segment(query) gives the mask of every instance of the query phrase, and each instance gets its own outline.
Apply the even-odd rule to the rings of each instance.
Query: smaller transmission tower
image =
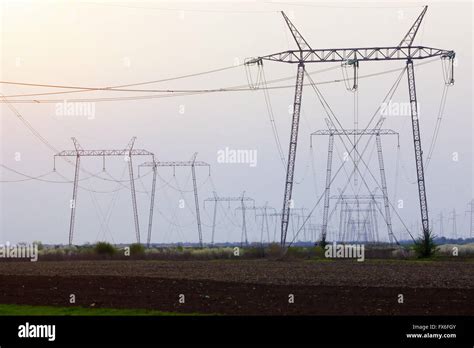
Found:
[[[344,224],[344,229],[342,239],[342,241],[349,241],[372,242],[378,242],[378,231],[375,226],[376,222],[374,218],[376,215],[376,211],[373,206],[373,202],[369,202],[369,208],[362,208],[358,207],[342,209],[347,218]]]
[[[457,216],[458,218],[459,214],[457,214],[455,209],[453,209],[449,218],[450,221],[452,221],[452,238],[456,239],[458,238],[457,233]]]
[[[473,238],[474,236],[474,199],[472,199],[468,204],[468,205],[470,208],[467,212],[466,210],[466,214],[469,214],[470,218],[470,238]]]
[[[243,207],[241,206],[236,208],[236,210],[254,210],[255,212],[255,218],[260,217],[262,217],[261,232],[261,244],[263,244],[263,236],[264,228],[266,225],[267,235],[268,241],[270,241],[269,230],[268,215],[268,211],[270,210],[274,212],[276,212],[275,208],[269,207],[267,204],[263,206]],[[259,211],[262,213],[257,213],[257,211]]]
[[[196,177],[195,167],[203,166],[207,166],[209,169],[209,176],[210,174],[210,166],[207,162],[197,161],[196,162],[197,152],[193,154],[191,161],[178,161],[164,162],[160,161],[146,162],[140,165],[139,167],[152,167],[154,172],[152,189],[150,209],[149,223],[148,230],[148,238],[147,242],[149,246],[151,241],[152,226],[152,222],[154,202],[156,182],[156,175],[157,167],[173,167],[173,177],[175,174],[175,167],[191,167],[192,178],[193,182],[193,189],[195,201],[196,218],[198,233],[199,242],[201,249],[203,246],[202,231],[200,214],[198,194],[198,190],[197,186]]]
[[[253,198],[245,196],[245,190],[242,194],[240,197],[222,197],[218,196],[216,192],[213,192],[214,197],[206,198],[204,201],[204,208],[206,202],[210,202],[210,201],[214,202],[214,210],[212,231],[211,244],[214,245],[214,236],[216,223],[217,207],[217,202],[227,202],[230,206],[230,202],[240,202],[241,206],[240,207],[242,211],[242,226],[241,247],[245,239],[245,245],[248,245],[248,241],[246,225],[246,213],[247,207],[245,202],[253,202],[253,206],[255,206],[255,202]]]
[[[362,221],[369,229],[371,238],[365,238],[364,241],[374,241],[378,243],[379,239],[377,215],[377,210],[383,216],[380,209],[379,203],[376,199],[383,199],[383,195],[377,195],[373,194],[367,195],[345,195],[341,194],[339,195],[334,195],[329,198],[333,199],[337,199],[333,212],[340,206],[339,236],[339,240],[344,241],[347,234],[348,222],[353,213],[355,214],[359,223],[354,225],[354,231],[357,231],[361,226],[360,221]],[[368,213],[365,220],[361,220],[360,213]],[[355,221],[353,217],[351,221]],[[362,209],[363,206],[366,209]]]
[[[132,138],[125,149],[99,150],[84,150],[75,138],[71,138],[75,148],[74,150],[65,150],[54,155],[54,171],[55,169],[56,157],[76,157],[72,200],[70,205],[71,209],[69,236],[69,245],[72,245],[74,232],[75,216],[77,205],[77,196],[81,156],[82,157],[102,157],[105,169],[105,157],[118,156],[122,156],[128,163],[131,193],[135,227],[137,243],[140,243],[140,235],[137,204],[136,199],[135,182],[132,161],[133,156],[150,156],[154,161],[154,154],[146,150],[133,148],[135,143],[136,137],[132,137]]]
[[[326,171],[326,181],[324,195],[324,202],[322,236],[324,242],[326,239],[329,217],[330,197],[331,183],[333,179],[332,174],[332,166],[334,143],[334,136],[355,136],[359,137],[366,136],[373,137],[374,135],[377,148],[381,187],[385,210],[385,215],[383,216],[387,226],[387,231],[390,243],[393,243],[394,239],[390,210],[383,155],[382,148],[381,136],[396,135],[399,147],[399,133],[390,129],[381,129],[383,118],[373,129],[336,129],[327,121],[329,129],[319,130],[312,133],[310,137],[310,146],[313,147],[312,136],[329,136],[328,151]],[[353,157],[349,156],[353,162],[360,160]],[[347,184],[341,194],[342,195],[347,187]],[[357,163],[354,163],[354,168],[357,168]],[[354,171],[351,175],[355,175]],[[348,181],[351,180],[349,176]]]
[[[438,216],[439,224],[439,230],[440,236],[444,236],[444,219],[443,212],[441,211]]]

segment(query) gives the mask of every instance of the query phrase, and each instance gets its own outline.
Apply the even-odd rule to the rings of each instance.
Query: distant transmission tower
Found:
[[[439,230],[440,236],[444,236],[444,221],[443,212],[440,212],[439,215]]]
[[[195,167],[202,166],[207,166],[209,169],[209,176],[210,174],[210,166],[207,162],[197,161],[196,162],[197,152],[193,154],[191,161],[176,161],[164,162],[160,161],[154,162],[145,162],[138,167],[152,167],[154,172],[151,198],[150,211],[148,233],[148,238],[147,242],[150,246],[151,239],[153,210],[155,193],[156,181],[156,173],[157,167],[173,167],[173,175],[175,175],[175,167],[191,167],[192,178],[193,182],[193,187],[195,202],[196,217],[198,233],[199,243],[201,248],[203,247],[203,243],[201,222],[199,205],[198,192],[196,180],[196,176]]]
[[[376,195],[374,194],[370,195],[336,195],[329,197],[332,199],[338,199],[335,205],[334,212],[340,204],[339,240],[344,242],[347,229],[348,214],[356,214],[358,219],[360,218],[360,212],[368,213],[366,218],[367,222],[366,223],[370,228],[369,233],[370,231],[371,236],[362,238],[361,241],[372,241],[379,242],[379,237],[377,215],[377,209],[380,213],[379,203],[376,199],[382,199],[384,195]],[[360,224],[355,226],[359,228]]]
[[[154,154],[146,150],[133,148],[135,143],[136,137],[133,137],[128,144],[125,149],[101,150],[85,150],[81,147],[76,138],[72,138],[75,150],[65,150],[54,155],[54,171],[55,169],[56,157],[76,157],[72,200],[70,205],[71,209],[69,236],[69,245],[72,245],[74,232],[75,216],[77,205],[77,195],[81,157],[102,157],[105,169],[105,157],[118,156],[122,156],[128,163],[131,193],[134,219],[137,243],[140,243],[140,233],[138,215],[136,198],[134,172],[133,171],[132,158],[135,156],[150,156],[154,161]]]
[[[474,236],[474,199],[468,203],[468,206],[470,206],[470,210],[466,211],[470,216],[470,238],[473,238]]]
[[[245,196],[245,190],[240,197],[222,197],[218,196],[216,192],[213,192],[213,197],[208,198],[204,200],[204,208],[205,206],[205,202],[211,201],[214,202],[214,210],[212,231],[211,244],[214,245],[214,237],[216,221],[217,209],[217,202],[228,202],[230,206],[230,202],[240,202],[241,206],[240,207],[242,211],[242,226],[241,247],[245,241],[246,246],[248,243],[247,231],[246,218],[246,213],[247,207],[245,202],[253,202],[253,206],[255,206],[255,202],[253,198]]]
[[[399,139],[399,133],[390,129],[381,129],[382,121],[380,121],[374,129],[336,129],[328,122],[329,129],[316,131],[311,134],[310,146],[313,146],[312,136],[329,136],[328,151],[325,187],[324,196],[324,204],[322,228],[322,241],[326,240],[329,213],[331,184],[333,180],[332,173],[332,163],[334,143],[334,136],[356,136],[360,137],[365,136],[375,137],[377,148],[382,195],[385,209],[385,215],[382,215],[386,223],[389,240],[392,244],[394,240],[387,187],[381,140],[381,136],[394,135]],[[340,194],[343,195],[348,186],[346,185]],[[352,171],[351,176],[356,175],[356,171]],[[353,162],[357,159],[350,157]],[[349,176],[347,183],[352,179]],[[358,166],[354,163],[355,169]],[[359,160],[363,160],[361,156]]]
[[[457,233],[457,220],[458,214],[457,214],[455,209],[453,209],[449,218],[450,221],[452,221],[452,236],[455,240],[456,239],[458,238]]]
[[[276,212],[277,211],[273,208],[268,206],[269,205],[265,205],[263,206],[243,207],[244,206],[237,207],[236,210],[251,210],[255,211],[255,218],[260,217],[262,217],[261,232],[261,244],[263,244],[263,235],[264,228],[265,224],[266,226],[268,241],[270,241],[269,233],[268,212],[270,210],[274,212]],[[259,211],[262,213],[257,214],[257,211]]]

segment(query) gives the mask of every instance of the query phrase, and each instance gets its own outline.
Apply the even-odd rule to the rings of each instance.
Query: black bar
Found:
[[[427,346],[472,347],[474,342],[474,317],[418,317],[384,316],[358,317],[352,316],[338,317],[334,316],[326,317],[225,317],[212,316],[140,317],[11,317],[0,317],[0,344],[2,348],[19,344],[23,345],[87,344],[125,344],[135,346],[149,344],[224,344],[289,344],[335,345],[333,344],[356,345],[378,344]],[[38,325],[55,325],[55,340],[51,342],[46,338],[18,338],[19,326],[28,323]],[[406,334],[455,334],[456,338],[408,338]],[[455,325],[454,329],[443,328],[438,325]],[[425,330],[413,328],[413,325],[426,326]]]

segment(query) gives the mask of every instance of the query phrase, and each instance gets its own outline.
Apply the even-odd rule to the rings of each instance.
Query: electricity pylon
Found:
[[[468,203],[468,205],[470,208],[470,210],[466,211],[467,212],[465,213],[470,215],[470,237],[472,238],[474,235],[474,199]]]
[[[133,148],[136,138],[137,137],[132,137],[125,149],[101,150],[84,150],[80,145],[74,136],[72,139],[75,149],[76,150],[64,150],[54,155],[54,164],[56,161],[56,157],[76,157],[72,200],[70,205],[71,209],[69,236],[69,245],[72,245],[73,239],[75,219],[75,215],[77,204],[77,194],[79,177],[80,163],[81,157],[102,157],[105,169],[105,157],[116,156],[124,156],[124,158],[128,163],[131,193],[135,227],[137,243],[140,243],[140,234],[138,212],[136,199],[135,182],[133,170],[132,159],[133,156],[151,156],[152,160],[154,160],[154,154],[146,150]]]
[[[256,219],[258,215],[262,217],[261,234],[261,240],[263,244],[263,233],[265,224],[266,224],[267,234],[269,239],[269,231],[268,216],[267,211],[270,210],[276,212],[275,208],[269,207],[267,204],[263,206],[242,207],[238,207],[234,210],[244,210],[242,209],[249,210],[254,210],[255,212],[255,217]],[[262,212],[261,214],[257,214],[257,210]]]
[[[353,204],[354,206],[359,207],[362,205],[369,205],[369,208],[373,209],[375,213],[378,211],[379,213],[384,219],[386,223],[385,215],[383,214],[378,200],[381,199],[383,200],[384,196],[382,195],[377,195],[373,193],[365,195],[356,194],[354,195],[344,195],[342,192],[338,195],[334,195],[329,198],[332,199],[337,199],[336,203],[331,215],[337,210],[339,205],[341,206],[340,210],[339,233],[339,239],[342,240],[342,236],[344,233],[347,215],[345,209],[353,208]],[[377,215],[378,214],[374,214],[372,218],[370,218],[374,221],[371,222],[374,227],[376,234],[376,240],[379,241]],[[347,179],[349,183],[350,177]]]
[[[313,241],[317,240],[318,236],[320,233],[322,227],[320,224],[308,223],[307,230],[308,231],[310,240]]]
[[[454,68],[453,60],[455,56],[455,51],[422,46],[414,46],[412,45],[427,9],[426,5],[423,10],[402,40],[397,46],[378,47],[346,48],[312,49],[283,11],[281,13],[299,49],[285,51],[246,60],[247,65],[255,64],[262,65],[264,60],[293,64],[297,64],[297,71],[289,147],[285,185],[281,224],[281,246],[285,247],[289,218],[290,205],[292,194],[300,114],[305,70],[305,65],[312,63],[325,63],[340,62],[353,67],[355,78],[359,67],[359,62],[390,61],[398,60],[406,62],[407,70],[413,136],[420,208],[424,237],[429,238],[429,224],[420,132],[413,61],[430,58],[438,56],[451,61],[449,84],[454,84],[453,72]],[[353,88],[357,88],[357,81],[354,81]]]
[[[197,154],[197,152],[193,154],[191,161],[173,161],[165,162],[161,161],[145,162],[138,167],[153,167],[153,181],[151,197],[150,210],[148,232],[148,237],[147,241],[148,247],[151,243],[152,223],[154,202],[156,182],[156,175],[157,167],[173,167],[173,175],[175,175],[175,167],[191,167],[192,176],[193,184],[193,189],[195,201],[196,218],[198,233],[199,242],[201,249],[203,246],[202,231],[200,213],[199,205],[198,192],[196,178],[195,167],[200,166],[207,166],[209,169],[209,176],[210,174],[210,166],[208,163],[200,161],[196,161]]]
[[[452,221],[452,238],[456,239],[457,237],[458,239],[457,232],[457,216],[458,218],[459,214],[457,214],[455,209],[454,208],[451,212],[451,216],[449,217],[449,221]]]
[[[347,219],[344,222],[344,230],[341,240],[344,241],[363,241],[367,242],[374,241],[378,241],[378,230],[376,216],[376,211],[373,206],[374,202],[369,200],[368,204],[368,208],[362,208],[358,206],[350,208],[348,207],[341,209]],[[349,238],[349,239],[346,238],[349,227],[353,239]],[[359,216],[363,213],[367,214],[364,217]]]
[[[294,217],[296,217],[298,223],[301,216],[301,215],[294,211],[292,211],[296,208],[291,208],[291,210],[289,213],[289,217],[293,227],[293,237],[294,237],[292,242],[296,240],[294,239],[297,237],[297,233],[296,235],[294,229],[295,226]],[[274,213],[268,214],[268,216],[273,217],[280,218],[281,220],[282,214],[281,212],[276,212]],[[305,219],[303,216],[303,221],[305,221]]]
[[[385,171],[382,148],[381,135],[396,135],[399,148],[399,133],[390,129],[382,129],[378,127],[371,129],[336,129],[328,124],[329,129],[317,130],[310,135],[310,146],[313,147],[312,136],[329,136],[325,191],[323,216],[322,239],[324,243],[327,234],[327,230],[330,200],[330,191],[332,179],[332,163],[334,143],[334,136],[351,136],[351,135],[360,137],[365,136],[375,136],[378,156],[378,161],[380,174],[382,197],[384,202],[385,212],[383,216],[387,226],[387,231],[390,243],[392,244],[394,240],[388,195]],[[349,156],[351,160],[355,162],[356,158]],[[346,186],[340,196],[342,197],[347,185]],[[357,175],[355,171],[350,174],[353,175]],[[377,126],[381,126],[381,121]]]
[[[440,212],[438,216],[439,216],[439,232],[440,236],[444,236],[444,221],[443,212]]]
[[[256,213],[256,217],[262,217],[261,232],[261,244],[263,244],[263,235],[265,225],[266,227],[268,244],[269,243],[271,242],[270,235],[270,231],[268,219],[268,212],[269,210],[276,214],[276,209],[268,206],[268,202],[262,207],[260,207],[262,212],[263,213],[257,214]]]
[[[211,201],[214,202],[214,210],[212,231],[211,244],[212,246],[214,243],[214,237],[216,221],[217,211],[217,202],[228,202],[230,206],[230,202],[240,202],[241,204],[240,208],[242,209],[242,226],[241,247],[245,238],[245,244],[249,244],[248,243],[246,224],[246,213],[247,207],[245,203],[249,201],[253,202],[253,206],[255,206],[255,199],[245,196],[245,190],[240,197],[219,197],[215,191],[213,193],[214,197],[206,198],[204,201],[204,208],[205,206],[205,202]]]

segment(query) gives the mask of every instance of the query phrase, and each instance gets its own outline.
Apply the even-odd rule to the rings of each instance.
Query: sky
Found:
[[[258,66],[242,67],[244,59],[297,48],[279,11],[284,11],[313,48],[397,46],[426,3],[415,2],[265,2],[255,1],[195,2],[138,1],[21,1],[5,0],[1,2],[0,93],[6,97],[1,101],[0,243],[40,240],[44,243],[68,243],[74,165],[58,157],[53,172],[53,155],[58,151],[74,149],[71,137],[75,137],[84,149],[124,149],[132,137],[136,136],[135,148],[151,151],[159,161],[188,161],[196,151],[198,160],[211,164],[211,169],[196,167],[197,181],[204,242],[210,242],[214,204],[203,201],[215,192],[224,197],[248,196],[255,200],[255,206],[268,205],[281,212],[285,174],[275,140],[275,131],[287,157],[296,70],[295,65],[264,61],[265,78],[269,85],[285,87],[268,90],[268,99],[274,118],[272,123],[263,89],[250,89],[248,77],[257,82]],[[453,210],[456,214],[456,237],[469,236],[468,203],[473,197],[472,50],[472,6],[470,2],[431,2],[414,44],[456,51],[454,86],[448,88],[446,103],[430,163],[426,165],[427,154],[433,139],[445,83],[440,59],[415,67],[430,219],[436,235],[453,236]],[[78,192],[74,244],[104,240],[117,243],[135,242],[135,235],[127,163],[122,157],[107,158],[104,172],[102,157],[82,157]],[[307,64],[307,69],[319,88],[344,128],[354,128],[354,100],[358,100],[358,128],[365,128],[406,63],[402,62],[360,62],[358,97],[345,88],[341,63]],[[399,133],[400,148],[396,136],[382,137],[384,161],[395,235],[400,239],[409,238],[404,225],[416,236],[421,228],[410,117],[392,108],[382,127]],[[321,224],[323,203],[316,204],[324,190],[328,136],[316,136],[310,149],[310,133],[326,128],[326,114],[310,85],[304,86],[293,194],[295,208],[315,209],[308,224]],[[189,167],[158,168],[152,243],[193,242],[198,241],[191,171]],[[222,203],[217,208],[215,242],[241,241],[241,202]],[[141,168],[138,178],[138,165],[151,158],[133,157],[141,240],[146,241],[150,202],[151,176],[149,168]],[[363,158],[371,172],[361,169],[371,191],[376,188],[380,176],[373,138]],[[262,219],[251,210],[247,211],[248,239],[255,242],[262,240]],[[393,105],[403,108],[409,100],[405,74],[392,98]],[[331,186],[331,195],[343,188],[352,169],[350,162],[346,162]],[[202,90],[226,88],[243,85],[246,90],[191,94],[166,93],[161,90]],[[335,173],[344,159],[346,150],[340,138],[335,139],[333,167]],[[231,157],[219,157],[234,150],[255,157],[253,163],[232,163]],[[263,240],[279,238],[279,217],[270,217],[269,233],[264,229]],[[132,85],[157,80],[161,82],[124,87],[127,91],[91,91],[86,88]],[[363,180],[351,181],[347,194],[367,194]],[[338,212],[329,219],[331,234],[339,228]],[[387,240],[387,232],[379,215],[379,239]],[[289,229],[290,240],[298,229],[294,220]],[[24,84],[70,86],[77,88],[29,86]],[[227,68],[198,76],[187,75]],[[372,77],[364,75],[386,72]],[[444,218],[440,228],[440,212]]]

